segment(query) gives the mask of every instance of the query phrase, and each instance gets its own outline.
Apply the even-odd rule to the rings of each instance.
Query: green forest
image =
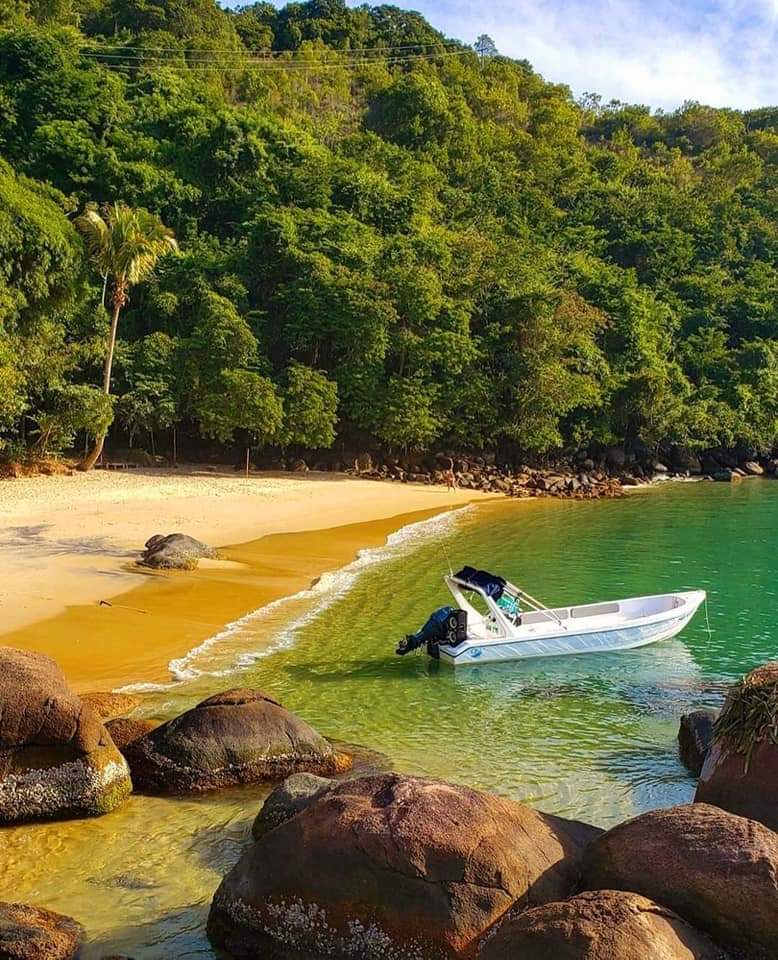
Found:
[[[340,0],[223,9],[210,0],[0,0],[0,457],[32,458],[103,443],[169,451],[172,437],[201,451],[385,450],[489,450],[531,458],[613,444],[655,450],[662,444],[768,452],[775,445],[778,408],[778,107],[744,112],[687,102],[673,113],[583,95],[541,77],[528,62],[503,57],[486,38],[449,41],[418,14],[387,6],[349,8]],[[119,331],[105,383],[105,363],[113,319]]]

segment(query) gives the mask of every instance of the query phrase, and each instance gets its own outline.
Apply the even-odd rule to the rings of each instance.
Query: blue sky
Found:
[[[547,79],[569,84],[576,94],[586,91],[601,93],[606,100],[613,98],[672,109],[688,98],[718,106],[751,107],[778,104],[778,0],[715,0],[674,3],[667,0],[441,0],[393,0],[399,6],[416,9],[445,34],[471,43],[483,31],[492,37],[501,53],[529,60]]]

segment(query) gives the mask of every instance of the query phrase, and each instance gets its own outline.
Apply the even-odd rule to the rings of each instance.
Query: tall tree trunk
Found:
[[[124,299],[123,294],[117,290],[114,299],[114,305],[109,336],[108,346],[104,366],[103,390],[106,395],[110,395],[110,389],[112,368],[119,317]],[[95,443],[92,449],[79,466],[80,471],[88,471],[92,469],[102,453],[106,436],[105,432],[95,438]]]
[[[95,444],[84,459],[78,466],[79,470],[87,472],[92,469],[102,453],[105,439],[105,433],[95,439]]]
[[[105,360],[104,371],[103,389],[106,394],[110,394],[110,387],[113,359],[117,334],[118,324],[119,317],[123,303],[123,298],[118,292],[114,299],[114,306],[109,337],[108,347]]]

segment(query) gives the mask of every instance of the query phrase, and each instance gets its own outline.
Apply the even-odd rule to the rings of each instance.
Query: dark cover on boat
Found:
[[[482,570],[478,570],[470,566],[466,566],[454,575],[456,579],[470,584],[474,587],[481,589],[486,595],[497,600],[501,597],[507,582],[504,578]]]

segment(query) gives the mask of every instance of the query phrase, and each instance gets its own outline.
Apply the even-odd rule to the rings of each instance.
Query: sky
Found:
[[[393,0],[396,5],[421,11],[434,26],[451,37],[472,43],[481,32],[492,36],[500,53],[529,61],[547,80],[569,84],[576,96],[584,92],[600,93],[605,101],[614,99],[672,110],[686,100],[741,109],[778,104],[778,0],[697,0],[675,3],[665,0],[468,0]]]

